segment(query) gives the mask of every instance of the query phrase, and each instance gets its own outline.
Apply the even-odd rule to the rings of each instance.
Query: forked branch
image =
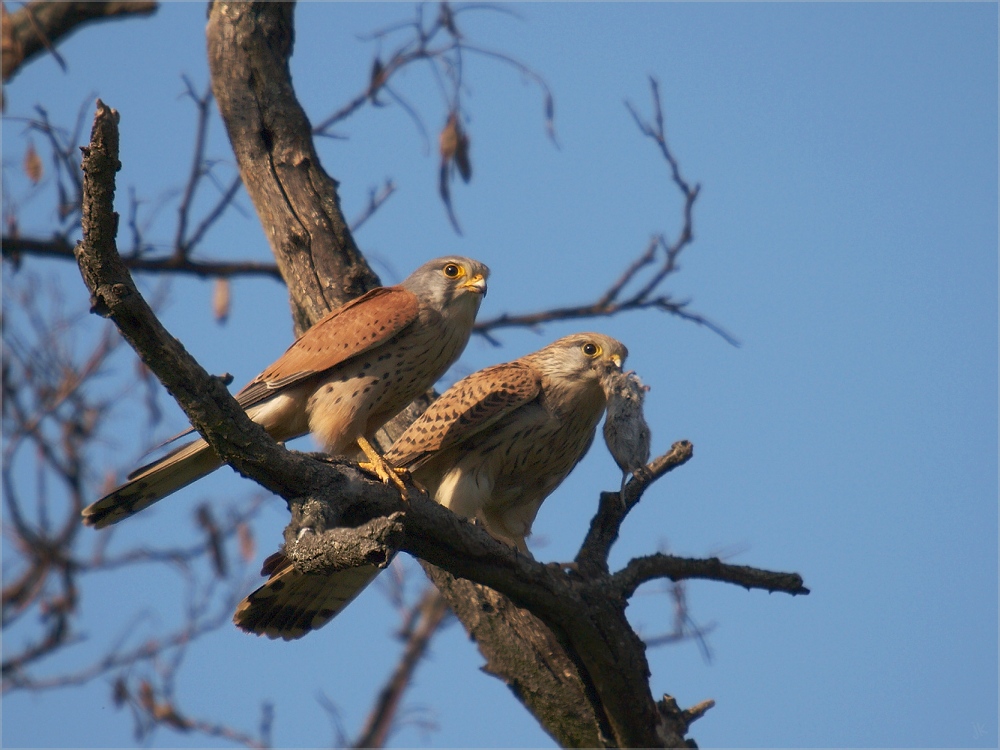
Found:
[[[667,143],[659,89],[656,79],[650,78],[655,114],[652,122],[644,120],[630,102],[625,102],[642,134],[652,139],[670,168],[671,178],[683,198],[682,226],[676,237],[670,242],[662,232],[654,234],[643,252],[628,266],[617,280],[594,302],[524,314],[505,314],[476,323],[475,331],[495,345],[500,344],[492,334],[499,328],[531,327],[555,321],[614,316],[624,312],[653,309],[668,313],[706,327],[734,346],[739,346],[739,341],[722,327],[700,314],[687,309],[691,301],[677,299],[668,292],[661,291],[663,283],[680,269],[678,262],[681,253],[694,241],[693,210],[701,186],[688,183],[681,174],[678,163]]]

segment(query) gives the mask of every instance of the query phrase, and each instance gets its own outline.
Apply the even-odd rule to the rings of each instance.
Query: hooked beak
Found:
[[[612,361],[619,371],[621,370],[623,365],[623,361],[621,356],[617,354],[612,354],[609,359]]]
[[[485,277],[481,274],[476,274],[460,287],[460,288],[474,293],[483,295],[484,298],[487,293],[487,285]]]

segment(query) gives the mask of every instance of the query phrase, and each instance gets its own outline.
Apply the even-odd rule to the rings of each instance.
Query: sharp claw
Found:
[[[409,476],[409,472],[405,469],[397,468],[391,466],[379,457],[379,461],[362,462],[358,464],[361,469],[374,475],[384,483],[395,485],[404,501],[408,501],[408,491],[404,480]]]
[[[389,465],[367,439],[362,436],[357,439],[358,445],[368,458],[369,462],[359,464],[360,467],[373,473],[385,484],[393,483],[400,492],[401,496],[404,501],[408,500],[408,495],[405,483],[401,477],[409,476],[405,469],[398,469]]]

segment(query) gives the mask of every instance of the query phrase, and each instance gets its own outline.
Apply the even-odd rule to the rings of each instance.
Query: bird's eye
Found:
[[[444,265],[443,272],[448,278],[455,279],[460,278],[464,273],[464,269],[456,263],[451,263]]]
[[[594,358],[600,355],[602,350],[600,346],[596,344],[591,342],[587,342],[582,346],[582,350],[585,355],[589,357]]]

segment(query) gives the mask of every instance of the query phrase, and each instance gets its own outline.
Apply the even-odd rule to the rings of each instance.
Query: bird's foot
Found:
[[[358,465],[362,470],[374,475],[385,484],[393,484],[398,488],[405,499],[407,490],[405,481],[409,476],[409,471],[405,469],[393,467],[381,459],[379,461],[367,462],[359,462]]]
[[[405,469],[391,466],[364,437],[358,439],[358,444],[370,461],[358,463],[361,469],[373,474],[384,483],[395,485],[404,501],[408,501],[408,490],[404,480],[409,477],[409,471]]]

